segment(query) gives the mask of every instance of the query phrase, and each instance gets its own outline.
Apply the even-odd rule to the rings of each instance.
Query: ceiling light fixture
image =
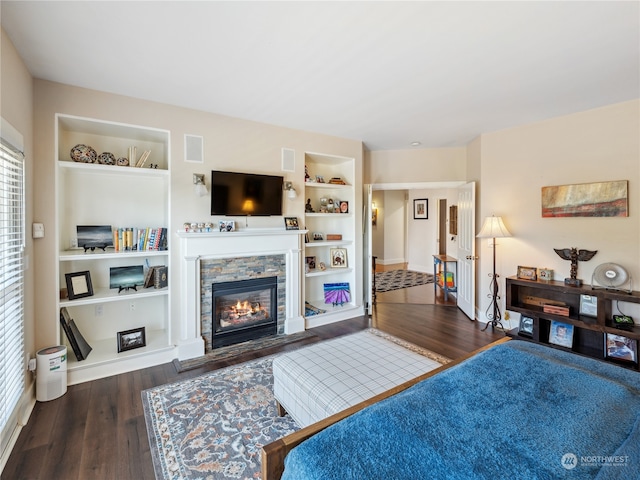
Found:
[[[409,145],[416,147],[416,146],[420,146],[421,144],[422,143],[418,141],[414,141]]]

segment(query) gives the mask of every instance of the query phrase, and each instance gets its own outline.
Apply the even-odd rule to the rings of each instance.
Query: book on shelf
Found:
[[[158,266],[154,267],[153,273],[154,277],[154,288],[159,289],[164,288],[168,286],[168,270],[167,266]]]
[[[60,311],[60,322],[78,362],[79,361],[85,360],[91,351],[92,348],[81,334],[74,320],[70,316],[66,307],[62,307]]]
[[[154,285],[154,279],[155,281],[154,272],[155,267],[152,266],[147,269],[143,285],[143,288],[149,288]]]
[[[154,228],[148,227],[144,228],[130,227],[118,227],[113,229],[113,241],[114,251],[118,252],[131,251],[163,251],[167,250],[167,227],[161,227]]]

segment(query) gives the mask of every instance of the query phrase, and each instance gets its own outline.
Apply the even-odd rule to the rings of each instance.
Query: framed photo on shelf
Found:
[[[580,299],[579,314],[592,317],[597,317],[597,297],[595,296],[585,294],[581,294]]]
[[[331,268],[347,268],[347,250],[344,248],[330,248],[330,254],[331,262],[330,264]]]
[[[413,219],[428,219],[428,199],[413,199]]]
[[[235,231],[235,222],[233,221],[219,221],[219,231],[222,232],[231,232]]]
[[[521,315],[520,319],[519,326],[518,334],[523,336],[532,337],[534,330],[534,319],[525,315]]]
[[[340,213],[348,213],[349,211],[349,206],[348,201],[340,201],[339,204],[339,209]]]
[[[298,218],[296,217],[284,217],[284,219],[286,230],[299,230]]]
[[[560,322],[556,321],[552,321],[551,323],[549,335],[549,343],[568,348],[572,348],[573,342],[573,333],[574,329],[573,325],[567,324]]]
[[[535,267],[519,266],[518,265],[517,272],[517,278],[522,279],[530,280],[534,281],[537,280],[537,271]]]
[[[117,339],[118,353],[125,351],[143,347],[146,346],[146,336],[145,327],[140,327],[134,329],[123,331],[117,333]]]
[[[324,234],[321,232],[314,232],[312,235],[312,239],[314,242],[317,241],[323,241],[324,239]]]
[[[89,271],[83,271],[81,272],[69,273],[65,274],[65,278],[66,282],[69,300],[86,297],[93,296],[93,290],[90,273]]]
[[[315,270],[316,268],[316,257],[314,256],[306,256],[305,259],[305,263],[307,272],[311,270]]]
[[[607,333],[605,336],[605,355],[606,359],[622,363],[629,363],[637,365],[638,361],[637,351],[638,347],[638,341],[624,336]]]

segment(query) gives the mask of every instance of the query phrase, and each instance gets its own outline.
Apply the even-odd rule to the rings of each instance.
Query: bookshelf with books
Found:
[[[356,227],[361,220],[361,215],[356,205],[355,188],[356,179],[354,158],[307,152],[305,156],[305,198],[306,202],[305,215],[305,227],[308,231],[308,240],[305,244],[305,317],[307,328],[334,322],[363,314],[361,295],[356,290],[360,273],[359,260],[362,253],[358,247]]]
[[[144,275],[162,266],[167,272],[170,267],[169,243],[170,175],[169,131],[61,114],[56,114],[57,203],[56,236],[58,244],[58,269],[56,280],[60,294],[57,308],[71,319],[92,350],[81,360],[69,354],[68,383],[72,384],[171,361],[174,356],[169,315],[170,309],[170,290],[166,282],[158,289],[155,282],[145,288]],[[139,348],[118,352],[118,336],[123,332],[144,327],[146,334],[146,344]],[[117,288],[113,284],[115,271],[140,272],[138,277]],[[73,349],[61,315],[58,329],[61,342]],[[100,242],[84,243],[97,232],[105,236]],[[81,282],[79,295],[70,295],[68,287],[75,288],[75,281]],[[90,279],[90,293],[86,287],[86,279]]]

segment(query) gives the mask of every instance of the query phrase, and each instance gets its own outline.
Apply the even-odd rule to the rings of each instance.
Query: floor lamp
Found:
[[[511,235],[505,226],[501,217],[491,216],[486,218],[480,232],[477,236],[479,238],[492,238],[493,254],[493,273],[489,274],[491,278],[490,289],[490,294],[487,296],[491,298],[491,303],[487,310],[486,316],[490,320],[482,330],[485,331],[490,324],[494,329],[497,325],[504,330],[504,328],[501,323],[501,315],[498,302],[500,298],[498,294],[499,289],[498,280],[499,275],[496,272],[496,238],[510,237]]]

